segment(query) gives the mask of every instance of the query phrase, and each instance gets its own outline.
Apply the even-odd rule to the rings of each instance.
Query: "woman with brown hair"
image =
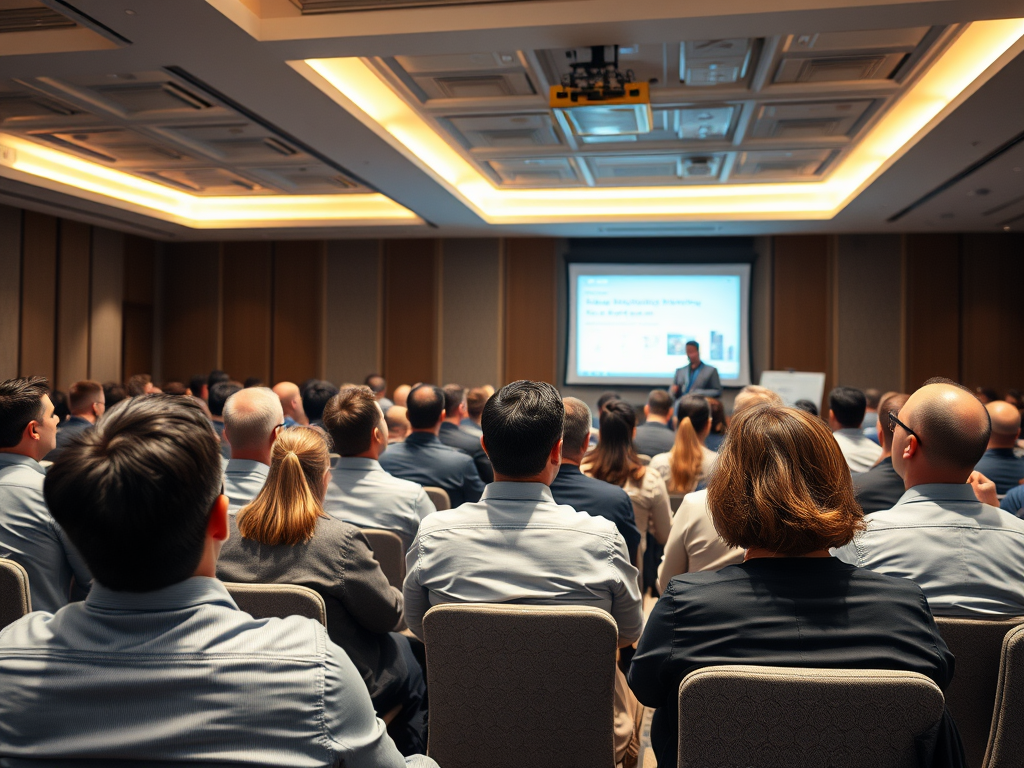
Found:
[[[864,526],[863,513],[854,499],[850,471],[828,427],[822,421],[796,409],[762,404],[735,416],[706,491],[714,525],[726,543],[746,549],[744,562],[715,572],[685,573],[672,578],[649,618],[630,669],[629,685],[643,704],[656,708],[650,736],[661,768],[677,765],[677,698],[682,677],[700,667],[730,663],[795,667],[904,670],[923,673],[944,689],[953,677],[953,658],[939,634],[921,589],[913,582],[854,567],[830,556],[830,549],[848,543]],[[944,755],[959,755],[959,737],[948,715],[942,733]]]
[[[402,710],[387,728],[403,755],[425,752],[426,709],[423,700],[425,689],[422,673],[406,637],[390,631],[401,622],[403,604],[402,593],[389,584],[360,529],[324,514],[323,503],[330,472],[329,446],[319,429],[299,426],[281,431],[272,447],[271,464],[265,484],[254,500],[229,517],[230,534],[221,551],[217,576],[227,582],[297,584],[311,588],[323,597],[327,611],[327,627],[330,638],[347,652],[366,684],[376,711],[381,715],[401,704]]]
[[[675,410],[678,423],[675,435],[675,443],[670,451],[653,456],[648,468],[659,472],[671,493],[684,494],[694,492],[707,477],[718,455],[705,447],[705,441],[711,430],[711,410],[707,398],[695,395],[685,395],[676,402]]]

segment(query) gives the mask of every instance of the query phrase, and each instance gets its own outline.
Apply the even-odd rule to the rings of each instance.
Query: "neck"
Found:
[[[426,434],[431,434],[435,436],[439,434],[441,422],[431,428],[420,428],[422,429],[414,428],[410,431],[413,433]]]
[[[987,450],[996,449],[1014,449],[1017,440],[1016,437],[1011,438],[1004,436],[1000,436],[997,438],[993,437],[988,443]]]
[[[695,362],[691,362],[690,366],[693,370],[697,368],[701,365],[701,361],[699,360]]]
[[[664,416],[655,414],[651,414],[647,416],[647,422],[655,422],[663,425],[667,425],[670,417],[667,415]]]
[[[545,471],[533,476],[527,477],[512,477],[503,475],[497,472],[494,473],[495,482],[533,483],[541,483],[548,486],[552,483],[553,477],[549,472]]]
[[[221,416],[211,415],[211,420],[215,422],[223,422],[223,416]]]
[[[304,414],[298,415],[294,413],[286,413],[285,416],[290,418],[298,424],[304,425],[308,425],[308,420]]]
[[[879,458],[877,463],[879,463],[883,460],[887,458],[891,458],[892,454],[892,444],[886,445],[882,444],[882,453]]]
[[[372,445],[367,451],[344,458],[365,458],[375,460],[379,459],[379,449],[376,445]]]
[[[930,467],[926,465],[916,466],[914,462],[904,462],[902,476],[907,490],[916,486],[930,484],[965,484],[972,470],[962,470]]]
[[[458,426],[461,421],[461,417],[455,416],[457,417],[447,418],[443,422]]]
[[[70,414],[74,417],[78,418],[83,419],[93,424],[97,423],[96,422],[96,417],[91,411],[89,412],[76,413]]]
[[[562,465],[567,465],[580,466],[583,456],[567,456],[563,454],[561,461]]]
[[[39,462],[40,459],[33,450],[19,445],[8,448],[0,448],[0,453],[2,453],[25,456]]]
[[[270,450],[244,450],[246,449],[236,450],[234,448],[231,452],[231,458],[234,459],[255,461],[269,466],[271,462]]]
[[[776,552],[760,547],[752,547],[747,549],[744,555],[744,561],[756,559],[775,558],[788,558],[792,557],[809,558],[826,558],[831,556],[827,549],[820,549],[801,555],[793,555],[785,553]]]

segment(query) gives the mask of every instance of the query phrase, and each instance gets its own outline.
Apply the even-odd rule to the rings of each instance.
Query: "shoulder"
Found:
[[[0,488],[4,488],[15,494],[20,490],[42,494],[45,480],[45,475],[28,466],[21,464],[13,464],[0,468]]]

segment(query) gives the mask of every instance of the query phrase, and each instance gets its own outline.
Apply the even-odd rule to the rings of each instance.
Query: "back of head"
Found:
[[[894,433],[890,423],[889,414],[893,413],[898,415],[900,411],[909,399],[910,395],[905,393],[887,393],[880,401],[878,407],[879,418],[878,422],[881,426],[883,446],[887,447],[891,447],[893,441]]]
[[[211,371],[207,377],[206,382],[208,389],[212,389],[216,384],[231,381],[231,377],[220,369]],[[193,394],[197,394],[194,391]]]
[[[222,417],[227,400],[233,395],[243,389],[242,385],[237,382],[228,381],[215,384],[209,389],[208,400],[208,404],[211,414],[216,417]]]
[[[764,404],[782,406],[783,402],[781,397],[773,391],[758,385],[747,385],[735,396],[733,408],[733,419],[745,410],[752,407]]]
[[[382,395],[386,389],[386,380],[379,374],[375,373],[367,376],[363,383],[372,391],[372,393],[376,396]]]
[[[829,407],[836,421],[844,428],[858,428],[862,425],[867,405],[867,400],[863,391],[856,388],[840,386],[833,389],[829,396]]]
[[[563,449],[563,457],[577,461],[583,456],[590,438],[592,423],[592,413],[585,402],[575,397],[567,397],[562,400],[564,408]]]
[[[304,413],[311,422],[321,420],[327,403],[339,392],[338,388],[330,382],[322,380],[315,380],[301,390],[301,396]]]
[[[171,381],[163,384],[161,388],[164,394],[182,395],[186,395],[189,393],[187,387],[181,382],[175,381]]]
[[[601,394],[598,399],[596,405],[596,409],[599,415],[603,410],[604,408],[609,402],[621,400],[621,395],[616,392],[609,391]]]
[[[372,446],[374,428],[379,428],[383,416],[374,392],[367,386],[351,386],[343,388],[328,403],[324,410],[323,419],[324,427],[331,439],[335,451],[342,456],[355,456],[365,452]]]
[[[969,474],[986,450],[991,432],[990,418],[985,408],[968,389],[948,379],[935,378],[930,380],[910,397],[900,413],[900,419],[919,435],[920,448],[930,466],[956,474]]]
[[[149,387],[152,383],[152,377],[148,374],[137,374],[130,377],[127,381],[125,387],[128,397],[134,397],[146,394]]]
[[[485,449],[496,473],[513,478],[533,477],[543,471],[551,452],[562,438],[565,418],[565,409],[556,389],[549,383],[521,380],[507,385],[488,399],[483,412],[481,424]]]
[[[817,405],[812,401],[808,399],[799,399],[792,405],[797,409],[805,412],[813,416],[818,416],[819,414]]]
[[[263,381],[260,377],[247,377],[244,382],[243,386],[244,388],[265,387],[265,383]]]
[[[467,392],[466,401],[468,414],[471,419],[478,421],[483,412],[484,407],[491,394],[483,387],[474,387]]]
[[[385,414],[385,422],[387,426],[389,434],[389,438],[404,438],[411,429],[411,425],[408,420],[407,415],[407,408],[399,405],[394,405],[389,408]]]
[[[445,407],[445,392],[439,387],[428,384],[420,384],[410,391],[406,401],[407,417],[413,429],[433,429],[438,422]]]
[[[706,398],[711,409],[711,414],[712,424],[711,433],[724,434],[726,425],[725,414],[725,410],[720,400],[716,398]]]
[[[446,412],[446,418],[452,418],[456,416],[461,405],[465,402],[466,396],[466,391],[461,385],[453,383],[443,386],[444,398],[444,408]]]
[[[249,387],[240,390],[229,397],[223,408],[223,415],[228,441],[233,451],[244,451],[257,450],[267,446],[275,430],[282,424],[284,416],[279,398],[267,387]]]
[[[1020,433],[1021,423],[1021,415],[1017,408],[1008,402],[999,400],[988,403],[985,407],[988,412],[991,422],[991,429],[990,442],[993,448],[1013,448]]]
[[[92,406],[97,403],[105,402],[103,387],[99,382],[91,380],[82,380],[74,383],[69,389],[68,397],[69,401],[69,410],[72,415],[91,414],[93,410]]]
[[[190,378],[189,383],[189,389],[192,395],[196,397],[201,397],[203,388],[207,386],[207,377],[204,375],[195,375]]]
[[[59,390],[50,390],[49,395],[50,399],[54,407],[54,413],[62,424],[70,415],[67,394]]]
[[[106,408],[109,410],[128,396],[124,386],[117,382],[109,381],[103,384]]]
[[[39,377],[9,379],[0,383],[0,448],[13,448],[21,442],[23,433],[31,421],[41,418],[44,409],[42,398],[48,395],[49,391],[47,379]]]
[[[668,486],[670,491],[678,493],[688,493],[695,489],[703,461],[703,453],[700,439],[711,420],[711,406],[704,397],[688,394],[680,398],[676,405],[676,416],[678,420],[674,444],[670,452],[670,476]]]
[[[402,384],[397,386],[392,394],[392,401],[397,405],[407,407],[407,399],[412,387],[407,384]]]
[[[864,394],[866,399],[866,408],[873,410],[878,410],[882,396],[881,391],[875,388],[869,388],[864,390]]]
[[[776,405],[762,405],[746,409],[733,420],[708,485],[708,504],[715,527],[729,545],[747,548],[760,547],[782,555],[796,556],[846,544],[864,527],[863,514],[854,497],[850,472],[843,456],[828,427],[819,419],[799,410]]]
[[[64,449],[46,477],[44,489],[47,506],[84,559],[97,581],[112,590],[147,593],[192,577],[202,557],[210,511],[221,489],[222,473],[218,441],[203,411],[189,398],[158,394],[127,399],[105,413],[94,429],[78,433]]]
[[[255,499],[239,511],[237,519],[239,532],[243,537],[269,546],[280,545],[292,546],[308,541],[314,533],[318,518],[324,517],[323,502],[325,491],[325,474],[330,468],[330,456],[327,442],[316,428],[297,426],[283,431],[273,445],[270,468],[265,484]]]
[[[639,480],[646,470],[640,463],[633,442],[633,434],[636,424],[636,415],[631,405],[620,400],[612,400],[605,405],[599,416],[599,437],[598,444],[588,460],[588,472],[594,477],[623,487],[628,479]]]
[[[647,408],[650,415],[661,417],[668,417],[671,413],[673,400],[666,390],[656,389],[650,392],[647,401]]]

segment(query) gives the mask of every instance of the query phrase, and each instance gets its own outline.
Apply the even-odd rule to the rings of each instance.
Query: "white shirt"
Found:
[[[707,489],[686,495],[673,517],[671,531],[665,547],[663,559],[658,571],[658,587],[661,592],[665,592],[669,582],[674,576],[684,573],[703,571],[716,571],[726,566],[742,563],[745,549],[728,546],[720,537],[712,521],[707,502]]]
[[[859,473],[868,471],[878,460],[882,453],[882,448],[864,435],[860,428],[844,428],[832,433],[852,473]]]

